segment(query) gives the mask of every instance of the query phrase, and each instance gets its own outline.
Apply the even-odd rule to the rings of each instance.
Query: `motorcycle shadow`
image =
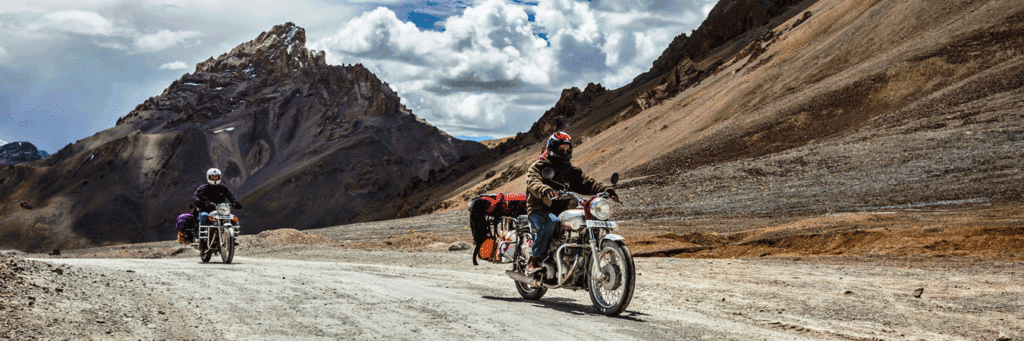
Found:
[[[227,264],[220,262],[212,262],[214,261],[209,262],[205,262],[205,263],[200,261],[196,263],[205,266],[212,266],[216,265],[227,266],[241,265],[245,265],[245,263],[243,262],[234,261],[231,263]]]
[[[529,300],[517,297],[504,297],[482,296],[484,299],[508,302],[521,302],[532,303],[534,306],[547,308],[575,315],[584,316],[605,316],[596,310],[590,302],[582,303],[578,300],[574,299],[557,297],[553,298],[543,298],[539,300]],[[650,315],[649,314],[628,310],[617,316],[609,316],[608,318],[620,319],[637,322],[648,322],[641,317]]]

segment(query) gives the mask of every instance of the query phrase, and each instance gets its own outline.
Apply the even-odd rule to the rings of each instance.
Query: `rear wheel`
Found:
[[[542,287],[535,287],[518,281],[514,281],[516,288],[519,293],[524,299],[531,300],[538,300],[544,296],[548,288]],[[521,260],[514,263],[514,270],[525,274],[525,260]]]
[[[603,314],[611,316],[617,315],[624,311],[631,301],[635,283],[635,269],[633,260],[627,246],[623,243],[616,241],[604,241],[595,261],[596,265],[587,270],[591,272],[589,277],[590,295],[593,305]]]
[[[234,238],[230,230],[231,229],[224,229],[222,228],[218,239],[220,242],[220,255],[222,262],[226,264],[230,264],[233,260],[234,248]]]

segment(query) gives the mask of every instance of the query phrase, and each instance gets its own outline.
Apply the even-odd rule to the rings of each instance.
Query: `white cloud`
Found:
[[[165,29],[153,34],[143,35],[135,38],[134,44],[138,51],[144,53],[155,52],[169,48],[183,42],[188,39],[200,36],[201,32],[191,31],[171,31]]]
[[[175,62],[170,62],[163,64],[158,68],[161,70],[185,70],[189,69],[189,67],[185,62],[181,61],[173,61]]]
[[[140,25],[135,21],[135,26],[148,27],[144,29],[130,26],[127,20],[113,20],[95,11],[79,10],[64,10],[33,15],[30,11],[10,16],[18,19],[8,27],[12,34],[18,35],[27,40],[56,39],[78,39],[82,36],[91,37],[89,41],[98,46],[111,49],[129,51],[133,53],[151,53],[161,51],[186,42],[190,39],[202,36],[201,32],[190,30],[151,29],[149,25]],[[4,31],[4,27],[0,27],[0,31]]]
[[[85,0],[73,2],[54,0],[0,0],[0,67],[27,66],[23,73],[8,72],[26,81],[25,95],[9,96],[28,102],[37,94],[63,92],[70,98],[96,98],[93,105],[80,101],[47,111],[99,113],[107,123],[90,125],[88,129],[109,125],[151,95],[159,94],[175,77],[169,72],[152,72],[155,65],[161,70],[188,70],[191,65],[183,63],[217,56],[277,25],[289,21],[307,29],[308,48],[327,51],[328,63],[336,65],[361,63],[398,92],[404,104],[433,124],[453,134],[503,136],[526,130],[557,101],[562,89],[594,82],[609,88],[619,88],[647,70],[674,37],[697,27],[718,0],[641,0],[619,1],[552,0],[459,0],[442,3],[428,0],[366,0],[335,2],[304,0],[255,0],[251,3],[226,0]],[[434,30],[422,30],[412,23],[411,13],[430,15],[440,20],[428,23]],[[63,80],[89,79],[70,91]],[[45,63],[29,60],[29,56],[54,56]],[[53,138],[52,150],[67,143],[66,138]],[[62,133],[77,138],[89,135],[84,132]],[[24,111],[15,114],[33,118],[34,112]],[[93,77],[76,76],[87,69]],[[0,134],[11,129],[0,124]]]
[[[95,12],[73,10],[69,11],[54,12],[45,15],[44,18],[49,22],[50,26],[56,29],[71,33],[86,35],[103,36],[109,36],[115,34],[115,27],[114,23]]]
[[[391,9],[381,7],[363,14],[347,22],[335,33],[309,44],[311,48],[327,51],[329,64],[361,63],[393,87],[415,113],[450,133],[473,135],[508,135],[528,129],[538,116],[553,105],[562,89],[575,86],[581,88],[592,82],[615,88],[628,84],[635,76],[646,71],[674,37],[699,25],[705,5],[713,6],[716,0],[681,1],[659,0],[641,0],[628,2],[555,0],[540,0],[534,4],[497,0],[484,0],[438,23],[441,31],[422,31],[411,23],[401,21]]]

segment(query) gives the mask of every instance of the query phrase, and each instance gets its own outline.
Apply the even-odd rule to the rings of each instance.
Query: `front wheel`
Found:
[[[218,238],[220,242],[220,256],[223,263],[228,264],[232,263],[234,252],[234,237],[230,229],[222,228],[220,231],[220,237]]]
[[[205,263],[209,262],[212,256],[212,251],[209,250],[209,239],[213,237],[207,237],[207,240],[201,241],[200,240],[200,245],[205,247],[200,247],[200,257],[202,262]]]
[[[200,258],[203,263],[209,262],[212,257],[211,245],[213,245],[212,240],[215,236],[211,234],[207,231],[205,239],[200,239],[199,244]]]
[[[603,315],[614,316],[623,312],[629,304],[633,294],[635,282],[635,266],[628,247],[623,243],[616,241],[604,241],[596,259],[589,270],[591,272],[589,277],[590,295],[593,304]]]

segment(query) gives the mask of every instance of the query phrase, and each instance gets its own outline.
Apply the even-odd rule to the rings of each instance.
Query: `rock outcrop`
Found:
[[[43,157],[38,149],[32,144],[28,142],[13,142],[1,145],[0,146],[0,164],[10,165],[39,160]]]
[[[684,33],[676,37],[658,59],[654,61],[650,71],[637,77],[637,79],[649,79],[668,73],[678,65],[687,61],[699,61],[703,59],[714,49],[747,32],[756,27],[761,26],[801,1],[797,0],[723,0],[718,3],[709,14],[707,19],[689,37]]]
[[[396,92],[361,65],[338,66],[326,64],[324,53],[305,49],[305,30],[290,23],[276,27],[218,57],[199,63],[194,71],[173,82],[161,95],[149,99],[117,121],[116,126],[64,148],[35,168],[0,168],[0,208],[12,213],[0,216],[0,233],[5,247],[33,250],[113,243],[174,239],[173,216],[187,210],[193,191],[205,181],[205,171],[213,166],[222,169],[226,183],[246,206],[240,213],[243,234],[279,228],[307,229],[350,222],[360,210],[372,210],[381,197],[399,195],[412,178],[423,178],[470,155],[487,150],[482,144],[459,140],[416,117],[402,105]],[[20,208],[20,202],[35,209]]]

